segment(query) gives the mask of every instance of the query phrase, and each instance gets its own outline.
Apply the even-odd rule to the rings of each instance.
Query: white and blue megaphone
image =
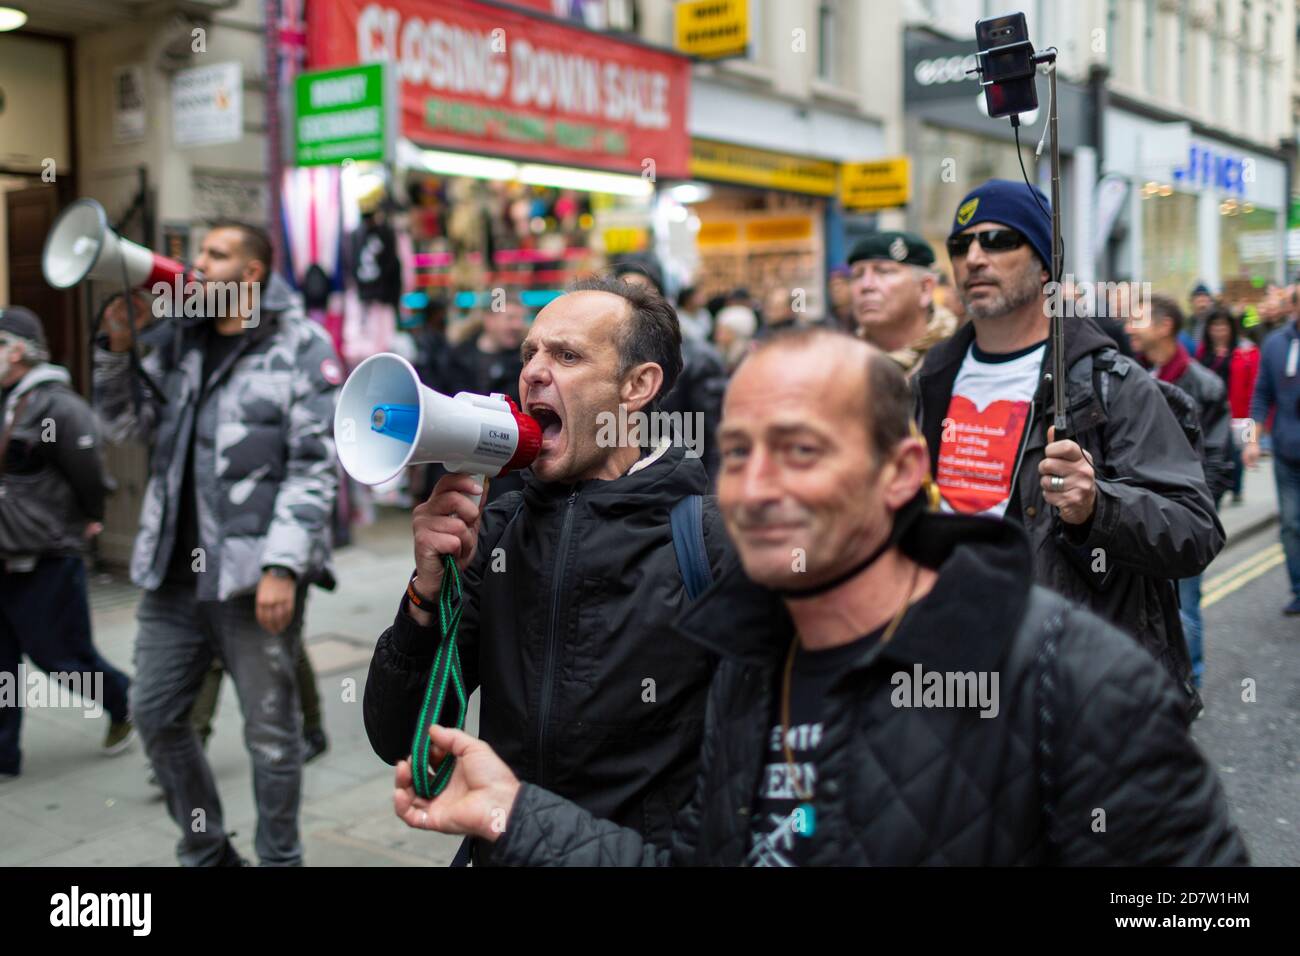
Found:
[[[422,384],[414,367],[396,354],[381,353],[364,360],[349,376],[340,393],[335,416],[334,432],[338,456],[347,473],[362,484],[378,485],[398,476],[409,464],[440,463],[449,471],[488,478],[532,464],[541,448],[541,430],[536,420],[525,414],[505,395],[484,396],[464,391],[450,398]]]

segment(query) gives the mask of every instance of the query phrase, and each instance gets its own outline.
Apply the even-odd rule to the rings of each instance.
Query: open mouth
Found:
[[[555,446],[563,431],[563,419],[558,411],[546,403],[539,402],[529,404],[527,411],[538,423],[542,432],[542,451]]]

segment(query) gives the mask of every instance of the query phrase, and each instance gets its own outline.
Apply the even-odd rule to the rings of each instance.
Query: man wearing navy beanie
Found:
[[[970,192],[957,206],[947,244],[956,287],[971,321],[947,341],[932,348],[916,383],[918,421],[926,438],[944,510],[1005,518],[1022,525],[1033,543],[1036,581],[1113,621],[1147,648],[1186,692],[1188,719],[1200,711],[1172,579],[1199,575],[1223,546],[1225,537],[1199,462],[1154,378],[1116,350],[1114,342],[1089,318],[1064,319],[1070,437],[1058,441],[1049,427],[1054,417],[1047,285],[1051,278],[1051,224],[1048,197],[1024,183],[993,179]]]

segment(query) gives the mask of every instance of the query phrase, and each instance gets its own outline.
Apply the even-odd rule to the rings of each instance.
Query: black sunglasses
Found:
[[[1026,240],[1023,234],[1017,230],[1008,228],[997,228],[978,233],[964,233],[948,238],[946,244],[949,255],[954,258],[965,256],[972,242],[978,240],[982,249],[987,252],[997,252],[1010,251],[1024,245]]]

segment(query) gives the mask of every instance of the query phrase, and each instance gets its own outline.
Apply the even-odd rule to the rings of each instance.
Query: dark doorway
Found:
[[[53,362],[68,367],[78,391],[85,393],[84,368],[85,345],[83,332],[75,315],[75,295],[71,292],[54,289],[46,283],[41,271],[41,255],[45,238],[59,210],[59,190],[51,185],[40,185],[5,192],[9,269],[9,302],[30,308],[43,320]]]

